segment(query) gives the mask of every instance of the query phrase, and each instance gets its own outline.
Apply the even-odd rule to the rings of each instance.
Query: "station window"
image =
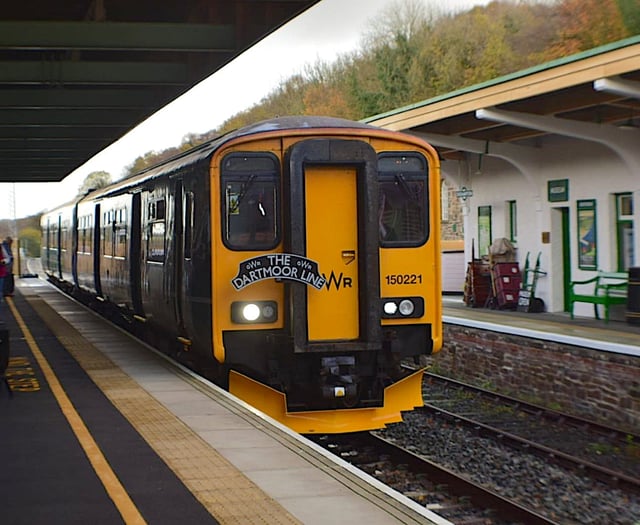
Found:
[[[426,242],[429,234],[428,211],[428,168],[426,160],[423,156],[415,153],[397,153],[382,153],[378,160],[379,184],[379,196],[378,219],[380,244],[384,247],[418,246]]]
[[[222,161],[221,178],[223,200],[222,213],[223,238],[225,245],[234,250],[242,250],[273,249],[279,242],[279,163],[275,156],[265,153],[234,153],[226,156]]]
[[[513,243],[517,242],[518,233],[517,212],[517,204],[515,200],[507,201],[508,224],[509,240]]]
[[[478,206],[478,248],[480,256],[484,256],[489,254],[489,248],[492,242],[492,206]]]
[[[634,223],[633,219],[634,209],[633,196],[631,192],[616,194],[616,232],[617,230],[618,271],[627,271],[632,264],[634,259],[634,245],[633,241],[634,235]]]

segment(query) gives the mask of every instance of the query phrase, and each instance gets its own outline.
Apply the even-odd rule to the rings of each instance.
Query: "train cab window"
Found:
[[[415,153],[393,153],[382,153],[378,160],[379,184],[379,202],[378,213],[379,235],[381,246],[390,247],[418,246],[426,242],[429,234],[428,211],[428,167],[426,159],[422,155]]]
[[[279,242],[279,166],[277,158],[270,154],[243,153],[245,154],[234,153],[226,156],[222,162],[221,178],[223,201],[222,211],[223,237],[225,245],[234,250],[261,250],[274,248]]]

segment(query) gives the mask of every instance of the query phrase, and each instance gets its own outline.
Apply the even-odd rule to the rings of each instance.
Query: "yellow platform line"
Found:
[[[69,354],[74,358],[113,405],[128,421],[217,522],[223,525],[301,525],[299,521],[278,502],[266,493],[164,406],[87,340],[43,299],[35,296],[26,296],[28,302],[57,338]]]
[[[145,524],[146,522],[111,468],[103,454],[61,385],[55,373],[42,353],[11,298],[7,298],[6,301],[16,321],[22,332],[29,347],[40,367],[50,387],[55,398],[106,491],[118,510],[126,524]]]

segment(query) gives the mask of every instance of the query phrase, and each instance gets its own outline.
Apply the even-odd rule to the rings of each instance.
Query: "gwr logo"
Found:
[[[322,274],[326,281],[325,286],[327,290],[331,290],[332,286],[335,286],[336,290],[338,290],[342,287],[343,288],[352,288],[352,277],[344,276],[342,271],[337,278],[333,270],[330,275],[327,279],[326,274]]]

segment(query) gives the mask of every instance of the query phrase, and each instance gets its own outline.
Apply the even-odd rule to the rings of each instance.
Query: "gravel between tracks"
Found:
[[[559,523],[587,525],[640,525],[640,496],[626,493],[549,463],[542,459],[501,445],[492,440],[480,437],[461,427],[416,413],[407,413],[404,422],[389,426],[379,434],[403,447],[466,476],[474,481],[490,488],[506,497],[514,499]]]

